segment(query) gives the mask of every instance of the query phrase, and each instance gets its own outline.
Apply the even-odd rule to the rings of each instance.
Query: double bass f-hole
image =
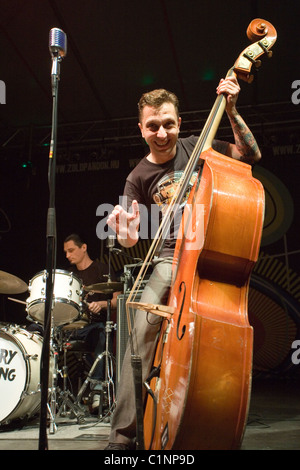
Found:
[[[179,289],[180,294],[183,288],[184,289],[183,294],[183,296],[180,309],[177,325],[177,338],[180,342],[181,341],[185,333],[186,329],[186,325],[183,325],[180,337],[179,336],[179,331],[181,319],[183,308],[185,302],[186,290],[186,285],[184,281],[183,280],[180,284]]]

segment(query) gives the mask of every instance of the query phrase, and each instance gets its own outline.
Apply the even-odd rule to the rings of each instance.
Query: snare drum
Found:
[[[1,398],[0,417],[0,424],[6,424],[15,419],[23,419],[33,416],[39,411],[41,399],[40,386],[40,365],[42,346],[42,339],[39,335],[30,333],[23,329],[17,326],[8,325],[0,327],[0,394]],[[49,367],[49,380],[52,380],[53,368],[53,359],[52,366]]]
[[[56,270],[54,278],[53,301],[52,317],[54,326],[57,326],[67,324],[77,319],[80,313],[81,305],[82,283],[75,275],[67,271],[61,270]],[[29,282],[29,289],[30,295],[27,299],[27,307],[26,309],[30,317],[35,321],[43,324],[44,320],[46,291],[47,271],[42,271],[35,275]]]

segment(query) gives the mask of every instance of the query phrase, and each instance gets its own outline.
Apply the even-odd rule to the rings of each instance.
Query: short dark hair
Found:
[[[75,245],[81,248],[83,244],[85,244],[86,243],[83,238],[79,234],[73,233],[71,234],[65,238],[64,243],[66,243],[70,241],[73,241]]]
[[[164,103],[169,102],[174,105],[176,112],[178,118],[179,116],[179,100],[175,94],[164,89],[156,89],[149,92],[144,93],[141,97],[138,103],[138,108],[139,118],[140,122],[141,120],[142,113],[145,106],[150,106],[156,108],[160,108]]]

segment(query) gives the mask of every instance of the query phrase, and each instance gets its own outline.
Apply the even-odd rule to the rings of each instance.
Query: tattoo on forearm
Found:
[[[235,140],[235,144],[238,150],[242,156],[241,161],[256,161],[260,155],[260,151],[256,141],[252,133],[240,115],[236,115],[229,118],[231,122],[234,136]]]

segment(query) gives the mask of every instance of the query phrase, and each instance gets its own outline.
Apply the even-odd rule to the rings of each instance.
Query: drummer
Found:
[[[97,356],[105,350],[105,326],[107,311],[107,296],[105,294],[93,293],[92,292],[87,294],[83,303],[82,319],[87,321],[86,326],[80,329],[76,329],[72,335],[72,340],[84,340],[90,350],[95,352],[89,359],[91,367]],[[64,240],[64,251],[71,266],[70,270],[81,280],[84,286],[88,286],[97,283],[108,282],[109,269],[107,265],[97,260],[92,260],[89,255],[86,241],[80,235],[73,233]],[[100,382],[104,380],[104,361],[101,360],[95,370],[93,378]],[[114,292],[111,301],[111,309],[113,313],[117,307],[117,296],[122,292]],[[92,406],[92,411],[96,411],[99,405],[100,396],[95,393]],[[94,391],[101,389],[101,385],[96,384]],[[115,281],[115,274],[110,272],[112,281]]]

